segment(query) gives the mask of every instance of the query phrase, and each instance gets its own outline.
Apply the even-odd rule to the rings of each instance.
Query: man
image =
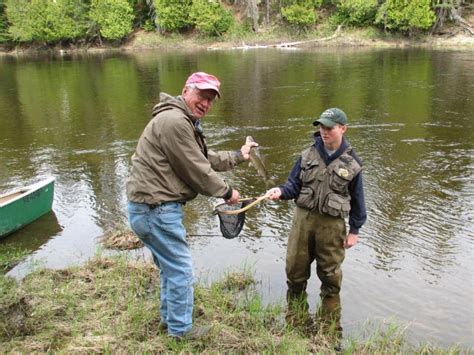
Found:
[[[297,305],[307,311],[306,292],[307,281],[310,277],[312,261],[316,260],[318,276],[321,282],[322,311],[333,315],[339,306],[339,295],[342,278],[341,266],[345,255],[345,248],[350,248],[357,243],[359,230],[366,220],[366,213],[361,170],[361,162],[344,136],[348,121],[346,114],[338,108],[330,108],[322,113],[320,118],[312,124],[319,127],[319,132],[314,133],[314,142],[309,149],[304,150],[291,171],[287,182],[283,185],[271,189],[267,192],[271,200],[284,200],[295,199],[297,205],[288,242],[286,262],[286,268],[288,291],[287,295],[290,314],[292,306]],[[349,234],[346,234],[345,218],[349,217]]]
[[[192,323],[194,278],[190,253],[183,224],[182,204],[193,199],[199,194],[223,198],[230,204],[238,203],[239,193],[215,172],[224,171],[249,158],[249,150],[256,143],[243,145],[240,151],[232,152],[215,152],[207,148],[201,125],[201,121],[220,95],[220,82],[215,76],[202,72],[192,73],[187,80],[180,96],[174,97],[164,93],[160,93],[160,103],[155,106],[152,112],[153,118],[143,131],[132,159],[131,172],[126,184],[130,225],[134,231],[152,253],[154,261],[160,270],[161,284],[161,329],[167,329],[168,335],[178,338],[198,338],[208,332],[208,327],[193,327]]]

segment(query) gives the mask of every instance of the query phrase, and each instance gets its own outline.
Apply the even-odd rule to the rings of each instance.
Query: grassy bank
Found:
[[[413,37],[406,37],[396,33],[388,33],[372,27],[362,28],[345,28],[335,29],[331,26],[327,25],[312,31],[299,33],[292,32],[287,29],[279,27],[269,28],[258,33],[246,33],[226,35],[219,39],[202,37],[190,35],[181,35],[163,36],[159,34],[141,31],[135,33],[121,48],[127,50],[158,48],[181,49],[222,49],[241,48],[245,46],[275,46],[287,43],[301,42],[291,46],[299,48],[358,46],[382,48],[405,48],[412,47],[435,48],[449,48],[474,50],[474,37],[460,32],[454,35],[445,36],[421,34]]]
[[[6,272],[12,268],[20,262],[29,254],[28,250],[19,248],[12,247],[7,244],[0,244],[0,275]]]
[[[255,281],[248,272],[229,273],[209,287],[197,285],[195,291],[195,324],[211,324],[212,328],[209,336],[205,340],[177,342],[159,331],[159,276],[154,266],[149,262],[132,260],[126,257],[110,258],[98,256],[84,266],[60,270],[40,270],[29,275],[20,284],[9,278],[0,277],[0,348],[5,352],[41,352],[80,353],[206,352],[211,353],[233,352],[252,353],[258,352],[279,353],[335,353],[332,335],[315,330],[311,335],[286,325],[283,305],[264,305],[253,287]],[[435,348],[428,345],[414,347],[404,341],[402,332],[392,325],[385,331],[376,331],[364,341],[345,339],[343,345],[345,353],[428,353],[451,354],[464,353],[460,348],[443,349]]]

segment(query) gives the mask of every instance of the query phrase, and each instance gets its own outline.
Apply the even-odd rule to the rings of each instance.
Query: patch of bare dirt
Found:
[[[5,338],[5,339],[9,338],[13,336],[22,336],[29,335],[31,330],[27,324],[27,320],[28,316],[31,312],[31,308],[26,298],[22,297],[1,310],[1,315],[0,320],[6,321],[4,322],[6,323],[0,322],[0,339]]]

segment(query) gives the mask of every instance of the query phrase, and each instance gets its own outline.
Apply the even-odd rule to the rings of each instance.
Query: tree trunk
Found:
[[[148,9],[148,14],[150,18],[155,26],[155,30],[161,32],[160,26],[157,23],[156,18],[156,14],[155,1],[153,0],[146,0],[146,2]]]
[[[270,22],[270,0],[266,0],[266,10],[265,25],[268,26],[269,26]]]
[[[258,25],[259,15],[257,3],[257,0],[247,0],[247,14],[250,19],[252,24],[252,28],[254,32],[258,32]]]
[[[461,15],[462,11],[462,5],[466,2],[462,0],[438,0],[436,8],[436,20],[431,30],[431,34],[441,29],[447,19],[453,21],[462,27],[466,31],[473,35],[474,35],[474,31],[471,24],[464,20]]]
[[[148,14],[153,21],[155,21],[156,14],[155,9],[155,7],[154,0],[146,0],[146,2],[148,9]]]

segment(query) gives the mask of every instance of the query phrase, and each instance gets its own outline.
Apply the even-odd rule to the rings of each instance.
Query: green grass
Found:
[[[29,253],[29,251],[21,248],[12,247],[3,243],[0,247],[0,273],[4,273],[12,268],[26,257]]]
[[[285,321],[285,310],[282,304],[265,305],[254,288],[255,281],[249,271],[226,273],[223,278],[207,287],[196,285],[194,321],[196,325],[212,325],[210,335],[205,340],[177,342],[159,331],[159,275],[153,264],[149,262],[131,260],[125,257],[108,258],[99,255],[84,266],[62,270],[41,270],[33,272],[20,283],[5,277],[0,277],[0,345],[3,352],[28,353],[34,352],[77,353],[179,353],[183,352],[232,353],[334,353],[334,340],[320,328],[309,334],[287,325]],[[404,341],[402,330],[393,324],[381,331],[375,330],[365,340],[347,339],[344,343],[344,353],[368,354],[379,353],[460,354],[463,350],[455,347],[448,349],[435,348],[427,344],[414,347]]]

